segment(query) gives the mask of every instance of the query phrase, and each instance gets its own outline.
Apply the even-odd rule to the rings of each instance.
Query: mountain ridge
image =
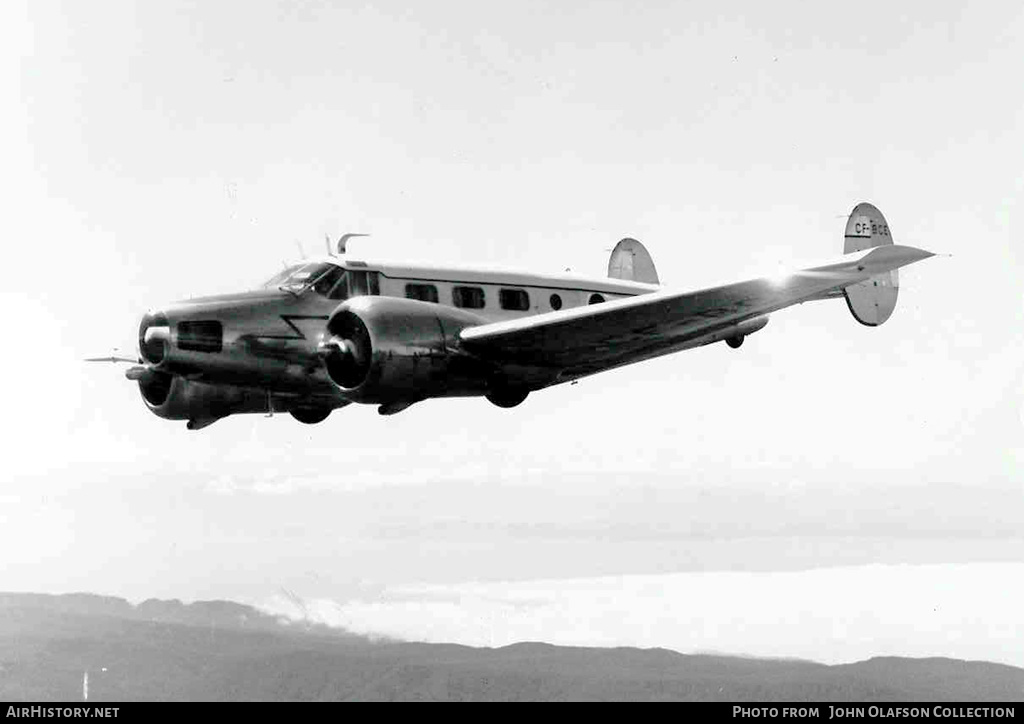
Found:
[[[494,648],[377,640],[324,626],[293,622],[232,601],[145,600],[135,606],[120,598],[90,594],[0,593],[0,700],[80,700],[83,672],[90,671],[90,700],[642,700],[817,701],[1024,701],[1024,669],[1004,664],[936,657],[918,659],[880,656],[853,663],[830,665],[811,661],[714,654],[686,654],[663,648],[560,646],[531,640]]]

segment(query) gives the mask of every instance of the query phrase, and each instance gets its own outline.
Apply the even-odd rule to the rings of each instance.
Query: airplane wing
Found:
[[[466,328],[459,333],[461,347],[468,353],[501,366],[506,374],[533,389],[744,333],[744,322],[751,332],[760,328],[756,321],[771,312],[812,299],[842,296],[844,288],[865,283],[898,268],[934,256],[930,252],[906,246],[888,245],[846,255],[839,261],[798,271],[784,276],[760,278],[692,292],[661,291],[583,307]]]

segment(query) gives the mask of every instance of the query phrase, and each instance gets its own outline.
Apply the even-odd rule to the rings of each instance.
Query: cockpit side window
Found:
[[[368,293],[367,274],[366,270],[350,270],[348,273],[350,296],[354,297],[359,296],[363,296]]]
[[[325,296],[331,299],[344,298],[344,292],[341,297],[333,296],[340,287],[343,290],[345,286],[344,282],[345,270],[340,267],[332,265],[330,269],[316,280],[311,287],[314,292],[322,296]]]
[[[270,288],[275,286],[295,288],[304,286],[322,274],[330,265],[324,264],[307,263],[293,266],[276,275],[262,286]]]
[[[259,285],[260,288],[272,289],[280,285],[294,273],[301,269],[304,265],[300,264],[286,267],[266,281]]]
[[[280,272],[263,284],[261,288],[272,289],[277,288],[296,293],[308,288],[323,296],[329,296],[339,284],[344,286],[343,282],[345,271],[342,267],[329,263],[305,263],[291,266]]]
[[[340,274],[335,277],[335,281],[333,285],[326,295],[328,299],[335,300],[346,300],[349,296],[349,280],[348,275],[345,269],[339,267]]]

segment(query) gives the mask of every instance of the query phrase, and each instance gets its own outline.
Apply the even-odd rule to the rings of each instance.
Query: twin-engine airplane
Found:
[[[138,383],[146,406],[159,417],[187,420],[188,429],[200,429],[231,414],[286,411],[302,423],[322,422],[333,410],[353,403],[378,404],[380,414],[391,415],[430,397],[482,396],[501,408],[521,404],[530,392],[657,356],[722,341],[734,348],[766,325],[770,312],[815,299],[845,298],[852,315],[864,325],[877,326],[889,319],[897,302],[899,268],[934,255],[927,251],[893,244],[888,224],[876,207],[864,202],[854,208],[846,223],[844,256],[833,262],[777,277],[760,278],[692,292],[661,287],[652,259],[640,241],[623,238],[612,251],[606,279],[371,263],[334,255],[288,267],[254,291],[181,301],[145,314],[138,333],[139,359],[125,374]],[[115,357],[95,360],[128,361]]]

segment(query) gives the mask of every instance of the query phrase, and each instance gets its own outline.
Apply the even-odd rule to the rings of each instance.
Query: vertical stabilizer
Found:
[[[653,260],[644,246],[637,240],[630,238],[624,238],[614,247],[609,260],[608,277],[654,284],[658,284],[659,280]]]
[[[871,277],[865,281],[845,288],[844,293],[850,312],[861,323],[868,326],[878,326],[885,322],[895,309],[898,295],[898,274],[897,269]],[[845,228],[844,253],[848,254],[893,243],[889,226],[881,212],[873,205],[865,202],[857,205],[850,214]]]

